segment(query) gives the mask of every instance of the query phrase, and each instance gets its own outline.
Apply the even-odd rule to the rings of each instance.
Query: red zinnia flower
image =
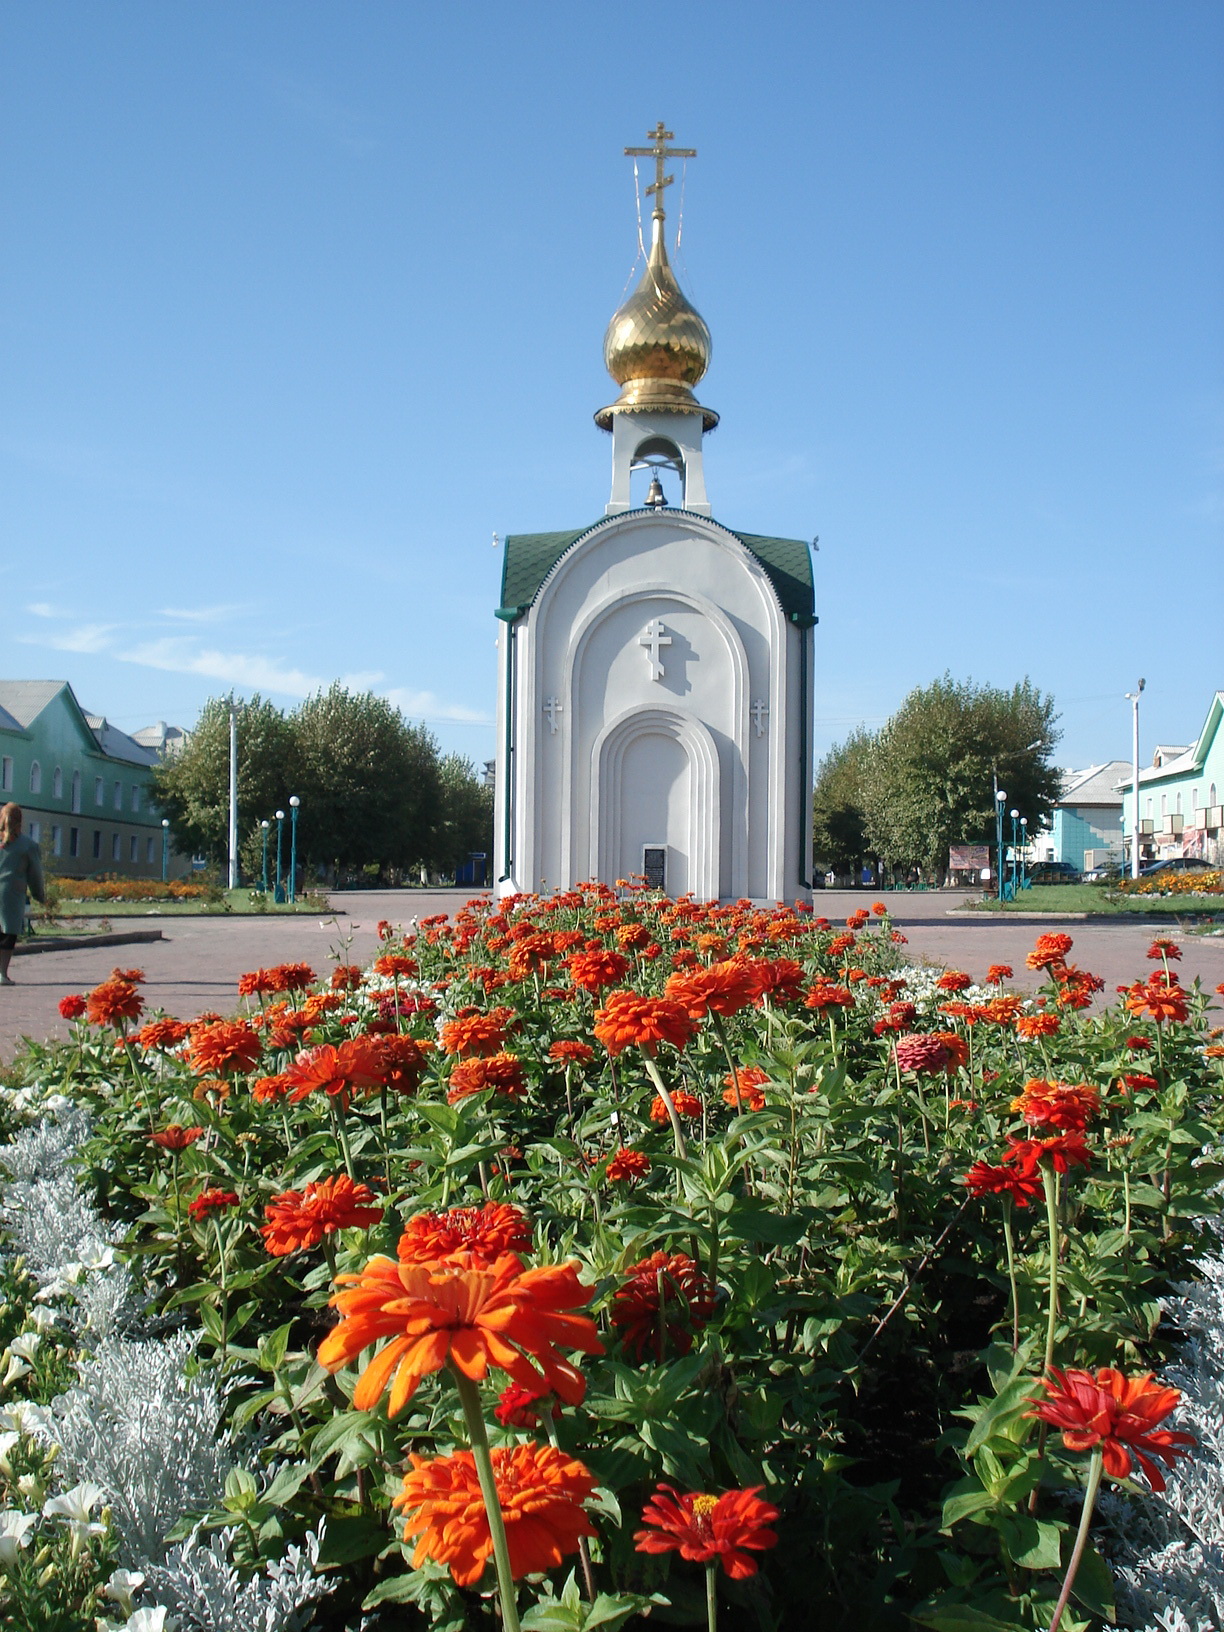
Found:
[[[549,1059],[564,1064],[585,1064],[594,1059],[594,1050],[590,1045],[580,1041],[562,1039],[552,1042],[549,1051]]]
[[[855,1002],[853,994],[846,985],[837,984],[822,978],[809,990],[805,1000],[805,1007],[819,1011],[836,1007],[853,1007]]]
[[[531,1430],[539,1428],[539,1412],[536,1408],[541,1400],[551,1399],[551,1391],[535,1387],[527,1387],[512,1383],[500,1393],[498,1405],[494,1409],[495,1416],[503,1426]],[[551,1412],[554,1419],[562,1416],[560,1407],[554,1400]]]
[[[200,1126],[185,1127],[176,1123],[171,1123],[164,1130],[150,1134],[151,1141],[165,1149],[176,1151],[180,1151],[194,1144],[204,1134],[204,1128]]]
[[[83,994],[69,994],[59,1000],[58,1007],[61,1016],[70,1021],[80,1018],[87,1010],[87,1000]]]
[[[228,1071],[249,1071],[259,1057],[263,1045],[257,1033],[244,1022],[220,1022],[192,1029],[189,1053],[191,1068],[197,1075],[206,1076],[224,1075]]]
[[[352,1090],[370,1088],[380,1083],[385,1076],[378,1042],[354,1037],[338,1045],[322,1044],[300,1053],[283,1074],[292,1086],[289,1102],[297,1103],[313,1092],[321,1090],[332,1096],[348,1097]]]
[[[893,1046],[897,1067],[902,1073],[934,1074],[948,1070],[949,1052],[944,1040],[939,1036],[912,1035],[899,1037]]]
[[[1005,1161],[1022,1164],[1047,1158],[1056,1173],[1063,1174],[1075,1166],[1087,1168],[1091,1165],[1091,1154],[1081,1132],[1073,1131],[1052,1138],[1029,1140],[1020,1140],[1009,1136],[1010,1151]]]
[[[252,1085],[252,1098],[256,1103],[273,1102],[287,1094],[293,1085],[291,1079],[284,1073],[258,1077]]]
[[[303,1191],[290,1190],[274,1196],[264,1210],[268,1222],[259,1227],[269,1255],[283,1256],[315,1246],[327,1235],[341,1229],[356,1227],[367,1228],[381,1221],[384,1211],[377,1203],[377,1197],[366,1185],[355,1182],[346,1175],[308,1183]]]
[[[1009,1194],[1017,1207],[1027,1207],[1032,1198],[1042,1193],[1043,1184],[1036,1160],[1014,1161],[1010,1160],[1000,1165],[992,1165],[982,1161],[975,1162],[961,1180],[973,1196],[980,1197],[991,1194]]]
[[[971,975],[961,971],[948,971],[938,978],[936,984],[939,989],[951,992],[961,991],[971,987],[973,983]]]
[[[239,976],[237,989],[240,996],[260,996],[273,993],[281,989],[278,984],[275,970],[262,968],[244,973]]]
[[[398,1242],[397,1255],[402,1264],[427,1265],[452,1262],[475,1263],[486,1267],[506,1254],[519,1254],[529,1250],[532,1242],[531,1227],[525,1215],[511,1204],[489,1201],[478,1207],[456,1208],[442,1214],[427,1212],[414,1216],[407,1224]]]
[[[727,1104],[734,1107],[741,1103],[743,1108],[755,1112],[765,1108],[766,1103],[762,1085],[770,1081],[768,1073],[758,1066],[737,1069],[733,1077],[729,1072],[723,1079],[726,1085],[722,1097]]]
[[[213,1215],[239,1205],[239,1198],[236,1193],[219,1188],[210,1188],[200,1192],[189,1204],[188,1211],[192,1220],[201,1221]]]
[[[143,1001],[135,985],[126,981],[112,978],[101,983],[87,995],[87,1016],[90,1024],[122,1030],[126,1021],[137,1019],[143,1010]]]
[[[463,1009],[450,1021],[444,1024],[441,1031],[442,1048],[448,1053],[467,1058],[495,1055],[502,1050],[507,1038],[507,1022],[512,1016],[513,1011],[503,1006],[487,1013],[474,1008]]]
[[[1153,941],[1146,954],[1148,959],[1162,961],[1169,959],[1180,960],[1182,955],[1180,946],[1169,938],[1159,937]]]
[[[672,1100],[678,1116],[699,1119],[703,1113],[703,1105],[699,1098],[686,1090],[678,1089],[672,1093]],[[670,1120],[666,1105],[661,1095],[655,1095],[652,1101],[649,1114],[651,1120],[662,1125]]]
[[[365,1368],[352,1395],[355,1410],[371,1410],[391,1382],[388,1414],[394,1418],[413,1395],[421,1380],[449,1363],[475,1382],[483,1379],[492,1365],[526,1386],[547,1386],[568,1404],[582,1401],[586,1380],[561,1350],[603,1353],[593,1321],[573,1312],[590,1302],[591,1289],[580,1284],[577,1263],[524,1269],[518,1256],[506,1254],[487,1267],[473,1263],[417,1265],[375,1256],[359,1275],[340,1275],[332,1302],[343,1318],[318,1348],[318,1362],[333,1373],[380,1339],[390,1338]]]
[[[803,966],[794,959],[785,958],[742,959],[746,968],[750,970],[757,995],[758,1003],[770,1002],[775,1004],[799,1001],[804,996],[805,976]]]
[[[428,1065],[427,1050],[434,1046],[427,1041],[422,1042],[406,1035],[389,1034],[381,1037],[376,1046],[380,1058],[386,1086],[401,1092],[410,1092],[416,1089]]]
[[[1052,1127],[1068,1132],[1082,1132],[1100,1110],[1100,1094],[1096,1088],[1088,1084],[1072,1085],[1040,1079],[1030,1079],[1019,1096],[1012,1102],[1011,1109],[1020,1113],[1031,1127]]]
[[[710,1013],[730,1017],[753,1003],[758,995],[758,988],[751,968],[738,960],[725,960],[706,967],[671,976],[666,983],[665,996],[681,1004],[693,1020],[700,1020]]]
[[[637,1044],[647,1053],[654,1055],[660,1042],[667,1042],[681,1049],[693,1034],[694,1024],[684,1006],[671,999],[645,997],[635,992],[623,990],[610,993],[604,1001],[604,1007],[596,1012],[595,1035],[614,1058],[632,1044]]]
[[[415,959],[399,954],[386,953],[376,958],[372,966],[374,973],[389,978],[396,979],[417,976],[419,967]]]
[[[594,1491],[595,1481],[584,1465],[555,1447],[525,1443],[491,1450],[494,1477],[509,1550],[511,1572],[514,1579],[556,1569],[565,1555],[576,1552],[580,1538],[597,1534],[582,1504]],[[429,1560],[447,1565],[456,1584],[465,1588],[480,1580],[494,1548],[474,1457],[468,1450],[429,1460],[412,1453],[412,1467],[391,1505],[405,1512],[404,1538],[419,1537],[411,1562],[415,1570]]]
[[[357,989],[362,983],[363,972],[360,966],[354,965],[339,964],[331,973],[329,984],[334,991],[349,991]]]
[[[450,1074],[447,1098],[449,1103],[454,1103],[475,1093],[490,1088],[511,1098],[520,1098],[526,1090],[526,1080],[522,1064],[516,1056],[507,1052],[499,1052],[489,1057],[462,1060],[454,1066]]]
[[[279,964],[269,971],[275,982],[273,989],[280,992],[303,990],[314,984],[316,977],[314,970],[304,962]]]
[[[1147,1015],[1159,1024],[1171,1020],[1181,1022],[1188,1018],[1188,1009],[1184,994],[1173,978],[1163,982],[1158,976],[1150,978],[1147,983],[1136,982],[1128,991],[1126,998],[1126,1007],[1133,1015]]]
[[[188,1037],[190,1029],[185,1023],[171,1017],[167,1017],[147,1023],[135,1036],[135,1041],[140,1048],[147,1052],[155,1049],[165,1051],[175,1047]]]
[[[619,1329],[624,1348],[640,1362],[648,1354],[662,1364],[668,1342],[675,1353],[683,1356],[692,1350],[693,1336],[707,1324],[715,1308],[714,1288],[692,1258],[682,1253],[671,1255],[659,1250],[629,1269],[627,1281],[614,1294],[611,1311],[612,1323]]]
[[[1157,1383],[1152,1373],[1130,1378],[1107,1366],[1093,1373],[1082,1370],[1059,1371],[1052,1368],[1050,1377],[1038,1380],[1046,1391],[1046,1399],[1032,1399],[1034,1410],[1027,1415],[1041,1418],[1062,1431],[1063,1443],[1069,1450],[1084,1451],[1102,1447],[1104,1470],[1114,1478],[1129,1477],[1136,1461],[1157,1493],[1165,1489],[1163,1472],[1151,1458],[1158,1457],[1169,1467],[1196,1441],[1188,1434],[1158,1428],[1160,1423],[1180,1404],[1180,1391]]]
[[[608,1163],[605,1172],[607,1179],[613,1182],[625,1180],[633,1180],[649,1172],[651,1165],[649,1159],[643,1152],[623,1147],[616,1151]]]
[[[1004,981],[1012,978],[1014,973],[1012,966],[1005,964],[991,964],[988,969],[986,977],[986,984],[1000,984]]]
[[[702,1493],[682,1494],[673,1487],[662,1482],[642,1512],[644,1528],[634,1533],[637,1550],[654,1555],[676,1550],[687,1560],[708,1565],[717,1559],[730,1577],[741,1580],[757,1573],[758,1565],[745,1549],[764,1550],[776,1545],[778,1537],[770,1527],[779,1517],[778,1510],[757,1495],[763,1486],[727,1492],[718,1497]]]

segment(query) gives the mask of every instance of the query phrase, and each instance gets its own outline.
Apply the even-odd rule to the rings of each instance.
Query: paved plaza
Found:
[[[16,957],[11,970],[18,985],[0,991],[0,1060],[11,1061],[24,1035],[37,1039],[68,1035],[56,1004],[64,993],[85,991],[106,977],[115,965],[145,969],[147,1006],[187,1019],[206,1009],[226,1013],[237,1006],[236,981],[243,971],[283,961],[305,960],[323,974],[334,956],[365,963],[374,955],[380,918],[402,926],[421,916],[454,911],[471,897],[471,891],[341,892],[332,897],[336,917],[224,917],[138,918],[112,922],[137,928],[162,927],[165,940],[125,947],[97,947]],[[1104,978],[1107,998],[1116,986],[1149,972],[1145,953],[1153,934],[1171,935],[1182,947],[1180,970],[1186,985],[1198,976],[1209,989],[1224,981],[1224,938],[1198,937],[1169,927],[1130,923],[1024,922],[948,914],[965,896],[952,892],[882,893],[908,941],[908,956],[966,970],[979,980],[992,962],[1012,964],[1018,986],[1034,985],[1038,978],[1024,968],[1024,956],[1042,929],[1063,928],[1074,937],[1073,960]],[[817,910],[836,922],[878,897],[868,892],[822,891],[816,895]]]

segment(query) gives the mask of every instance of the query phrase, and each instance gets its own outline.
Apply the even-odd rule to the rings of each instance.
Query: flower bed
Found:
[[[1113,888],[1125,895],[1171,895],[1175,896],[1224,894],[1224,870],[1203,870],[1172,869],[1136,879],[1122,879]]]
[[[1203,995],[1179,985],[1174,944],[1157,940],[1148,973],[1102,1014],[1066,935],[1042,935],[1028,962],[1048,977],[1035,1000],[1009,994],[1003,965],[981,989],[959,972],[909,968],[882,907],[835,927],[798,910],[703,906],[594,887],[426,920],[406,938],[389,929],[371,969],[285,965],[242,977],[240,1019],[148,1017],[136,969],[62,1002],[72,1040],[30,1050],[9,1107],[0,1375],[0,1616],[31,1628],[280,1627],[574,1628],[650,1624],[791,1628],[1096,1628],[1115,1615],[1113,1575],[1094,1542],[1097,1490],[1121,1492],[1151,1514],[1212,1448],[1189,1444],[1165,1368],[1189,1363],[1160,1305],[1214,1248],[1222,1056]],[[1118,1577],[1136,1615],[1154,1600],[1132,1550]]]
[[[86,879],[53,878],[47,881],[59,900],[89,901],[194,901],[218,894],[217,885],[183,880],[168,881],[114,877]]]

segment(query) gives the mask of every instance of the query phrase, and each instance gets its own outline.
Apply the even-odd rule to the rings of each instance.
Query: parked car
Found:
[[[1113,862],[1085,871],[1083,875],[1083,882],[1087,883],[1106,882],[1117,882],[1124,876],[1121,864],[1117,862]]]
[[[1029,869],[1029,877],[1033,885],[1076,884],[1082,882],[1082,874],[1071,863],[1063,861],[1049,861],[1037,863]]]
[[[1166,860],[1153,862],[1141,867],[1139,876],[1143,877],[1168,872],[1209,871],[1214,870],[1211,863],[1195,857],[1174,857]]]

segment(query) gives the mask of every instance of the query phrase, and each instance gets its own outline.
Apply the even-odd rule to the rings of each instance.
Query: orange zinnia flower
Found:
[[[393,979],[416,976],[419,967],[415,959],[402,955],[389,953],[381,955],[375,959],[372,967],[376,974]]]
[[[507,1038],[507,1021],[512,1017],[513,1011],[503,1006],[487,1012],[474,1008],[461,1009],[452,1020],[444,1024],[441,1031],[442,1048],[448,1053],[464,1059],[495,1055],[502,1050]]]
[[[273,989],[280,992],[303,990],[312,985],[316,978],[314,970],[304,962],[279,964],[269,971],[275,982]]]
[[[531,1225],[525,1215],[514,1205],[489,1201],[478,1207],[454,1208],[442,1214],[423,1212],[409,1220],[399,1240],[397,1254],[400,1262],[420,1266],[457,1262],[489,1266],[506,1254],[519,1254],[530,1249],[532,1241]]]
[[[1126,998],[1126,1007],[1133,1015],[1147,1015],[1159,1024],[1171,1020],[1181,1022],[1188,1018],[1188,1009],[1184,994],[1173,976],[1166,981],[1157,976],[1145,983],[1137,982],[1129,989]]]
[[[184,1023],[169,1016],[146,1024],[136,1035],[134,1040],[143,1051],[166,1050],[175,1047],[189,1035],[189,1027]]]
[[[715,1309],[714,1288],[693,1259],[684,1253],[671,1254],[658,1251],[629,1269],[627,1281],[614,1294],[611,1312],[612,1324],[619,1329],[624,1348],[640,1362],[648,1354],[661,1364],[667,1342],[679,1356],[691,1352],[694,1335],[707,1324]]]
[[[805,994],[805,974],[801,964],[790,958],[743,959],[744,966],[751,971],[758,1002],[786,1003],[799,1001]]]
[[[700,1099],[684,1089],[677,1089],[672,1094],[673,1104],[678,1115],[692,1119],[699,1119],[703,1113],[703,1106]],[[651,1120],[662,1125],[667,1123],[670,1119],[667,1107],[661,1095],[655,1095],[652,1101],[649,1113]]]
[[[237,1194],[214,1186],[201,1192],[189,1203],[188,1212],[193,1220],[200,1222],[213,1215],[239,1205],[239,1198]]]
[[[296,1103],[320,1089],[332,1096],[342,1096],[346,1102],[352,1090],[369,1088],[383,1081],[385,1073],[377,1043],[370,1039],[347,1039],[339,1045],[322,1044],[299,1054],[283,1075],[292,1086],[289,1102]]]
[[[273,993],[281,989],[278,984],[276,971],[262,968],[244,973],[239,976],[237,989],[240,996],[263,995]]]
[[[186,1127],[176,1123],[171,1123],[166,1128],[150,1135],[151,1141],[163,1148],[174,1151],[180,1151],[194,1144],[204,1134],[204,1127],[198,1126]]]
[[[553,1042],[549,1049],[549,1059],[564,1064],[586,1064],[594,1059],[594,1050],[589,1044],[574,1040],[561,1039]]]
[[[632,1181],[650,1171],[651,1163],[645,1153],[629,1148],[622,1147],[616,1151],[609,1161],[605,1170],[606,1179],[613,1182],[628,1180]]]
[[[318,1362],[333,1373],[381,1338],[391,1338],[363,1371],[352,1397],[355,1410],[371,1409],[391,1382],[388,1414],[394,1418],[409,1400],[424,1377],[450,1364],[471,1380],[481,1381],[492,1364],[525,1386],[545,1384],[565,1402],[577,1405],[585,1394],[585,1378],[560,1350],[603,1353],[592,1320],[572,1312],[590,1303],[591,1289],[580,1284],[577,1263],[523,1269],[520,1258],[508,1252],[486,1267],[475,1263],[416,1265],[375,1256],[359,1275],[340,1275],[332,1302],[343,1318],[318,1349]]]
[[[751,968],[739,961],[732,959],[671,976],[666,983],[665,997],[680,1003],[692,1019],[699,1020],[711,1013],[730,1017],[753,1003],[758,995],[758,989]]]
[[[87,1017],[90,1024],[122,1030],[126,1021],[137,1019],[143,1010],[143,1001],[135,985],[124,980],[110,979],[101,983],[87,995]]]
[[[818,1011],[838,1007],[854,1007],[854,996],[848,986],[834,983],[821,976],[808,993],[805,1002],[805,1007]]]
[[[1025,1083],[1023,1091],[1011,1104],[1011,1109],[1020,1113],[1031,1127],[1051,1127],[1066,1131],[1082,1132],[1092,1118],[1100,1113],[1100,1091],[1088,1084],[1072,1085],[1040,1079],[1031,1079]]]
[[[355,990],[362,984],[363,972],[359,965],[339,964],[331,973],[329,984],[333,991],[341,992]]]
[[[449,1078],[448,1103],[454,1103],[475,1093],[490,1088],[511,1098],[520,1098],[526,1090],[526,1080],[521,1062],[512,1053],[500,1052],[489,1057],[462,1060],[453,1067]]]
[[[1030,1400],[1035,1409],[1027,1414],[1044,1420],[1062,1431],[1064,1446],[1077,1452],[1101,1447],[1105,1472],[1116,1478],[1128,1477],[1137,1461],[1156,1493],[1165,1490],[1164,1474],[1151,1458],[1158,1457],[1169,1467],[1195,1443],[1192,1435],[1158,1428],[1160,1423],[1180,1404],[1180,1391],[1158,1384],[1151,1373],[1131,1378],[1108,1366],[1093,1373],[1081,1369],[1062,1372],[1052,1368],[1050,1377],[1039,1380],[1047,1398]]]
[[[244,1022],[221,1022],[192,1030],[189,1057],[192,1070],[199,1076],[223,1075],[229,1071],[248,1071],[259,1057],[263,1046],[258,1034]]]
[[[568,958],[565,966],[574,985],[590,992],[596,992],[623,979],[629,967],[629,959],[620,952],[606,948],[575,953]]]
[[[612,922],[605,926],[609,928],[615,927],[615,939],[621,949],[626,951],[644,948],[651,940],[651,935],[647,927],[639,923],[622,924],[618,927]],[[595,927],[602,928],[600,921],[596,918]]]
[[[1016,1033],[1019,1037],[1027,1040],[1055,1034],[1060,1029],[1061,1021],[1060,1017],[1054,1013],[1039,1012],[1034,1014],[1020,1015],[1015,1020]]]
[[[513,1579],[556,1569],[563,1557],[578,1550],[579,1538],[597,1534],[582,1505],[594,1490],[595,1481],[585,1466],[555,1447],[527,1443],[491,1451],[495,1484],[506,1534]],[[448,1566],[457,1586],[472,1586],[479,1580],[494,1550],[474,1457],[468,1450],[428,1460],[413,1453],[411,1469],[391,1505],[405,1512],[404,1538],[419,1537],[411,1561],[416,1570],[428,1559]]]
[[[988,969],[985,983],[997,985],[1013,977],[1014,972],[1012,966],[1005,964],[991,964]]]
[[[70,1021],[78,1019],[86,1013],[88,1005],[85,996],[81,994],[68,994],[59,1000],[58,1009],[62,1017]]]
[[[952,992],[965,990],[973,984],[972,977],[967,973],[960,971],[947,971],[937,979],[936,984],[940,990]]]
[[[635,992],[622,990],[610,993],[604,1001],[604,1007],[596,1012],[595,1035],[613,1057],[617,1056],[628,1046],[635,1044],[652,1056],[661,1041],[682,1049],[692,1035],[695,1026],[684,1006],[672,999],[644,997]]]
[[[1067,954],[1073,945],[1072,937],[1062,932],[1039,934],[1033,951],[1026,956],[1026,966],[1031,969],[1048,969],[1064,962]]]
[[[729,1073],[723,1079],[726,1085],[722,1097],[727,1104],[735,1108],[739,1102],[746,1109],[754,1112],[764,1109],[766,1103],[762,1086],[770,1081],[768,1073],[758,1066],[738,1069],[733,1076]],[[740,1095],[737,1101],[737,1085]]]
[[[327,1235],[341,1229],[353,1227],[367,1228],[381,1221],[385,1209],[377,1205],[377,1197],[366,1185],[354,1182],[347,1174],[307,1184],[303,1191],[290,1190],[274,1196],[264,1210],[268,1222],[259,1227],[269,1255],[282,1256],[315,1246]]]
[[[387,1087],[403,1092],[415,1091],[428,1065],[427,1052],[433,1045],[427,1041],[421,1042],[407,1035],[387,1035],[380,1038],[376,1046],[379,1053]]]
[[[771,1526],[780,1517],[777,1509],[757,1495],[763,1486],[727,1492],[718,1497],[702,1493],[682,1494],[673,1487],[661,1482],[642,1512],[644,1528],[634,1533],[637,1550],[654,1555],[676,1550],[684,1559],[708,1565],[717,1559],[732,1579],[744,1579],[757,1573],[758,1564],[744,1549],[763,1550],[775,1546],[778,1538]]]

